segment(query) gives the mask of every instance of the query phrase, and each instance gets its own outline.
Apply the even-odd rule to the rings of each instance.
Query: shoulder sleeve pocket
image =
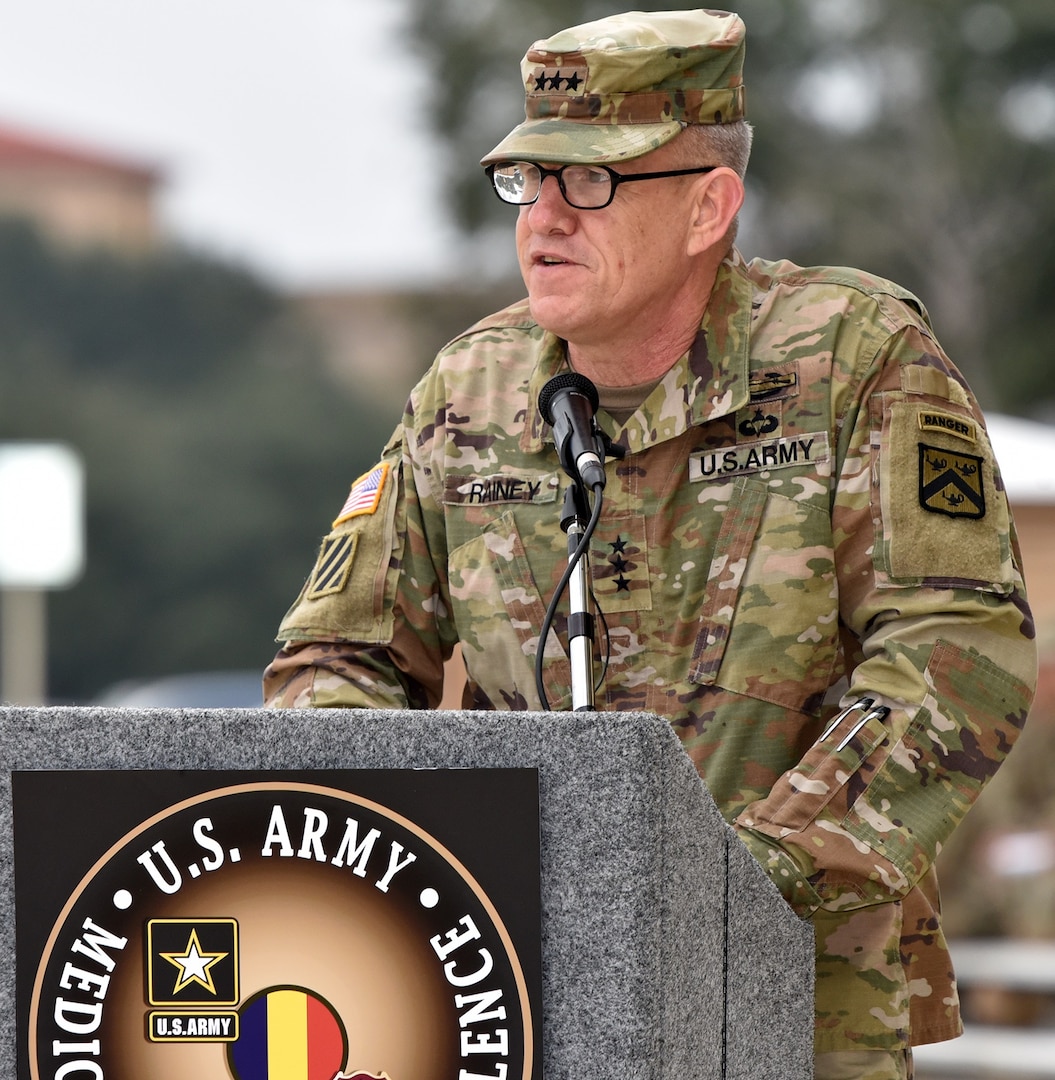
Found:
[[[282,621],[278,636],[279,641],[301,641],[321,638],[371,644],[389,644],[394,634],[394,600],[398,584],[406,515],[400,458],[396,454],[355,482],[331,532],[323,539],[316,562],[297,599]],[[371,477],[381,476],[380,487],[371,487]]]
[[[950,402],[894,401],[876,425],[882,433],[874,452],[878,484],[873,487],[873,516],[876,532],[875,560],[877,572],[891,585],[963,584],[1005,595],[1014,585],[1010,514],[987,433],[971,412]]]

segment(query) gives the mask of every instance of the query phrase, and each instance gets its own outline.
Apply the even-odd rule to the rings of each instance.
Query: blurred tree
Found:
[[[746,254],[790,258],[798,262],[856,265],[894,279],[917,292],[929,308],[939,337],[988,407],[1042,417],[1055,410],[1055,367],[1045,357],[1055,315],[1048,300],[1055,283],[1055,4],[1045,0],[743,0],[735,6],[748,24],[747,92],[756,139],[741,245]],[[491,194],[476,163],[524,113],[518,62],[530,43],[563,27],[611,13],[612,0],[411,0],[411,31],[434,78],[430,121],[449,147],[450,202],[460,223],[483,252],[495,243],[495,229],[501,229],[506,271],[512,272],[511,212]],[[663,0],[644,9],[691,9],[699,4]]]
[[[749,118],[757,131],[739,245],[745,254],[816,264],[854,265],[890,277],[918,293],[928,307],[940,340],[971,381],[984,406],[1055,421],[1055,368],[1046,352],[1055,333],[1055,31],[1055,2],[1045,0],[737,0],[748,29],[745,77]],[[519,60],[533,40],[619,9],[611,0],[411,0],[410,31],[433,78],[430,123],[450,149],[447,167],[452,209],[485,267],[492,245],[508,253],[502,268],[513,275],[512,212],[495,198],[476,163],[524,115]],[[1055,674],[1049,662],[1022,742],[940,857],[950,934],[1055,936],[1055,806],[1048,764],[1055,749]],[[625,7],[649,10],[697,8],[695,1],[664,0]]]
[[[1037,697],[1019,743],[943,850],[937,862],[942,883],[945,930],[950,937],[1003,936],[1055,939],[1055,786],[1051,781],[1051,763],[1055,754],[1055,663],[1050,642],[1042,642],[1042,660]]]
[[[261,667],[271,655],[278,621],[300,586],[320,532],[339,507],[353,478],[373,464],[395,420],[328,379],[309,332],[292,317],[290,305],[244,271],[178,252],[136,264],[104,255],[56,256],[26,224],[0,225],[0,349],[3,359],[0,399],[0,439],[54,439],[74,445],[85,459],[88,490],[88,566],[82,582],[49,598],[50,688],[56,700],[85,701],[116,680],[191,670]]]

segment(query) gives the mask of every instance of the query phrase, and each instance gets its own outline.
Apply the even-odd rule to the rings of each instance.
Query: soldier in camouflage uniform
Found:
[[[536,42],[523,61],[528,117],[486,159],[499,195],[520,205],[516,241],[530,298],[482,321],[446,346],[416,389],[379,465],[356,481],[279,633],[284,645],[265,676],[270,706],[437,707],[446,659],[460,642],[468,675],[467,709],[539,709],[533,667],[547,601],[568,561],[559,500],[566,480],[537,399],[545,382],[571,366],[595,381],[601,398],[598,423],[627,456],[608,459],[604,510],[590,549],[595,593],[610,628],[612,658],[596,707],[667,716],[726,817],[796,911],[816,928],[816,1076],[884,1079],[911,1075],[911,1045],[952,1038],[961,1030],[955,986],[940,923],[933,858],[1012,745],[1025,720],[1036,678],[1033,633],[1004,489],[975,398],[936,340],[921,302],[894,284],[857,271],[743,259],[732,245],[750,134],[743,119],[743,22],[732,14],[703,11],[619,15]],[[561,707],[571,692],[569,657],[551,634],[543,670],[548,699]],[[662,172],[648,182],[623,184],[603,171],[615,165],[623,176]]]

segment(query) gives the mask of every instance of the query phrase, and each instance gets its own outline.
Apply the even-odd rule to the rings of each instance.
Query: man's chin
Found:
[[[541,296],[529,294],[529,309],[533,318],[543,329],[565,339],[581,324],[581,310],[570,296],[546,294]]]

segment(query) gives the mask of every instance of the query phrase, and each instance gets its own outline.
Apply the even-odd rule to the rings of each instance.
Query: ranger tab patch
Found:
[[[353,483],[348,496],[340,512],[333,523],[334,527],[356,516],[363,515],[372,515],[378,508],[390,467],[385,461],[361,476]]]
[[[920,430],[925,433],[936,432],[952,435],[973,443],[977,441],[977,427],[975,422],[972,418],[960,416],[938,410],[926,410],[919,413],[918,420]]]
[[[986,511],[983,479],[983,457],[958,452],[919,443],[919,500],[923,510],[958,518],[982,519]]]

